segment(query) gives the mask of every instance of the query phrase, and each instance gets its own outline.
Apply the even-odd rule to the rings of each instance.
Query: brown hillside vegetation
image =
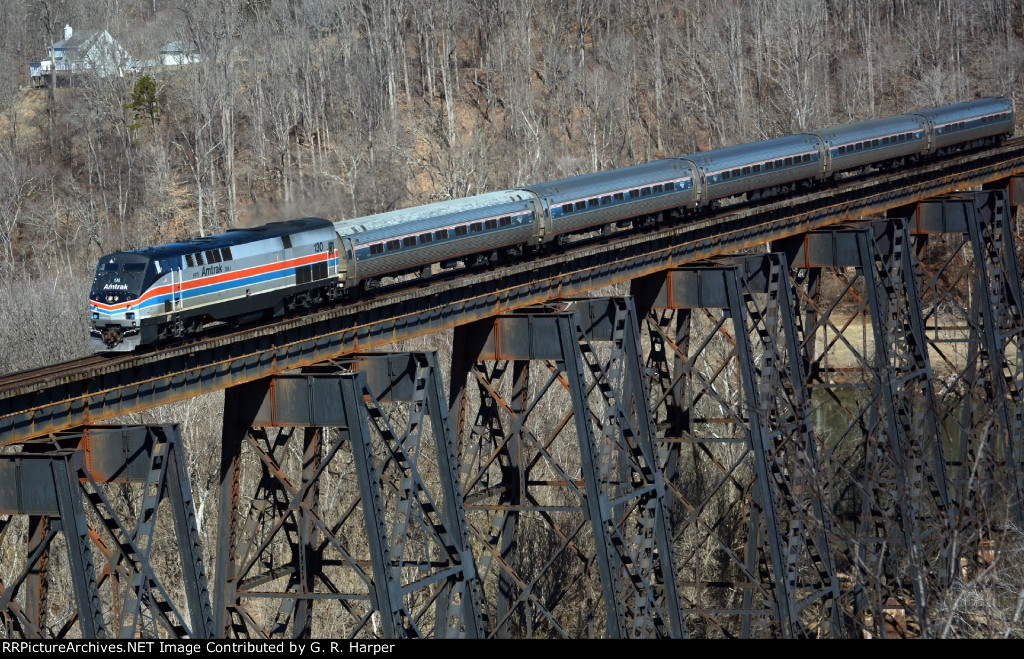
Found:
[[[1024,116],[1024,0],[258,0],[10,0],[0,3],[0,346],[0,372],[6,373],[88,354],[87,296],[97,258],[106,253],[302,216],[337,220],[627,165],[680,154],[987,96],[1011,96]],[[176,66],[149,65],[107,77],[80,70],[57,86],[33,81],[28,71],[62,35],[65,24],[77,31],[107,30],[137,62],[155,62],[170,42],[194,43],[200,61]],[[217,506],[218,460],[222,397],[211,395],[136,415],[126,423],[182,422],[206,551],[216,546],[216,522],[202,523]],[[962,589],[934,607],[936,636],[1022,635],[1022,575],[1009,571],[994,580],[965,581]],[[858,321],[853,347],[870,345],[869,327]],[[140,96],[143,75],[155,81],[155,97]],[[976,600],[986,616],[967,615],[964,602]],[[1020,551],[1005,552],[1016,568]],[[581,618],[599,608],[580,605]]]

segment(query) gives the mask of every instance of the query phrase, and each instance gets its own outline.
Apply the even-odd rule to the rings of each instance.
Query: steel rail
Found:
[[[0,446],[25,442],[52,433],[184,399],[441,330],[508,311],[571,296],[700,260],[759,246],[773,240],[907,206],[935,196],[999,181],[1024,173],[1024,139],[1016,139],[996,148],[893,173],[840,182],[835,187],[760,205],[727,210],[712,216],[678,223],[653,231],[614,234],[602,243],[587,243],[559,254],[488,271],[472,271],[445,281],[414,282],[394,293],[297,318],[288,319],[149,353],[93,357],[0,377]]]

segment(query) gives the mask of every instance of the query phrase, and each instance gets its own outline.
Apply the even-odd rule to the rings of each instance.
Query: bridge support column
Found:
[[[478,563],[487,598],[492,633],[499,636],[630,637],[679,637],[686,634],[678,599],[663,480],[653,448],[653,425],[641,370],[637,320],[631,299],[612,298],[566,302],[554,307],[504,315],[455,329],[452,375],[452,416],[458,419],[463,473],[471,531],[483,548]],[[592,582],[588,566],[597,564],[599,583]]]
[[[29,637],[64,637],[78,620],[81,637],[99,638],[114,634],[122,638],[200,638],[213,636],[212,612],[183,448],[177,426],[96,427],[58,437],[23,454],[0,456],[0,511],[7,515],[29,515],[29,554],[24,572],[6,585],[3,595],[12,632]],[[64,531],[76,608],[66,620],[47,625],[44,615],[49,585],[50,547],[58,531]],[[110,483],[142,486],[137,520],[125,520],[101,486]],[[177,548],[178,573],[159,577],[152,564],[168,544]],[[170,507],[175,530],[169,543],[155,537],[165,526],[158,526],[159,512]],[[167,582],[168,576],[184,586],[188,615],[183,614],[172,598]],[[106,559],[97,576],[93,558],[93,544]],[[25,608],[17,604],[22,584],[29,584]],[[103,523],[94,530],[86,525],[86,512]],[[10,518],[3,523],[0,537],[12,526]],[[47,446],[57,450],[36,452]]]
[[[815,442],[801,358],[799,319],[784,257],[770,255],[712,261],[633,281],[632,288],[647,316],[652,348],[650,366],[655,375],[655,409],[667,432],[661,436],[678,510],[673,528],[677,543],[687,549],[680,557],[680,578],[691,609],[704,620],[709,634],[751,636],[758,621],[766,634],[764,615],[770,612],[784,637],[819,635],[841,636],[838,579],[829,542],[828,521],[822,510]],[[745,519],[747,552],[741,555],[731,550],[741,541]],[[722,584],[742,593],[741,601],[731,601]],[[765,582],[760,576],[764,567],[773,576]],[[673,337],[670,318],[674,310],[676,324]]]
[[[862,222],[777,242],[773,247],[790,254],[795,268],[833,268],[838,285],[832,293],[806,303],[816,305],[819,317],[814,328],[805,328],[807,342],[816,344],[822,352],[810,360],[810,373],[824,399],[819,409],[839,409],[847,420],[837,438],[825,438],[825,454],[831,456],[829,474],[830,505],[838,518],[849,520],[836,531],[847,538],[847,560],[856,568],[855,609],[861,624],[870,624],[869,633],[884,636],[891,632],[883,622],[885,608],[895,605],[911,608],[922,635],[929,636],[929,579],[942,585],[951,568],[951,525],[943,449],[936,422],[939,415],[926,343],[917,282],[918,274],[905,221]],[[941,540],[941,547],[929,553],[923,539],[926,527]],[[860,342],[850,338],[856,333],[855,320],[862,318]],[[905,575],[900,565],[905,560],[909,568]],[[870,318],[870,330],[863,325]]]
[[[328,367],[309,368],[301,375],[277,376],[227,390],[222,463],[222,513],[218,553],[217,626],[228,636],[424,637],[480,637],[483,632],[475,570],[468,542],[452,433],[449,429],[435,353],[402,353],[387,355],[360,355]],[[249,510],[243,509],[242,487],[253,488]]]
[[[940,427],[949,429],[947,442],[956,447],[951,470],[954,514],[957,524],[956,565],[973,565],[977,570],[987,567],[984,548],[995,539],[1005,518],[1019,526],[1024,522],[1024,477],[1021,464],[1024,448],[1024,305],[1015,244],[1013,201],[1023,199],[1024,179],[1015,178],[991,190],[955,194],[923,202],[907,210],[926,270],[924,294],[932,303],[926,318],[929,343],[955,376],[942,383],[939,393],[942,410]]]

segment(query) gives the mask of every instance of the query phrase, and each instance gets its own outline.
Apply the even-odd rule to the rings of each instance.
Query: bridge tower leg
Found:
[[[4,587],[3,599],[14,633],[37,638],[66,636],[77,619],[82,637],[95,638],[116,635],[122,638],[201,638],[213,636],[212,613],[183,447],[177,426],[125,427],[100,426],[61,435],[34,445],[28,452],[0,457],[0,507],[5,515],[29,515],[29,554],[24,572]],[[45,624],[49,586],[50,546],[59,531],[64,531],[76,607],[66,620]],[[137,518],[128,521],[103,488],[110,483],[123,487],[142,486]],[[180,571],[172,574],[154,569],[154,563],[169,547],[175,548]],[[168,581],[184,586],[188,616],[174,601]],[[165,526],[157,524],[169,506],[175,531],[166,540]],[[94,546],[105,559],[97,575],[94,565]],[[27,583],[26,606],[18,606],[19,588]],[[96,528],[88,528],[86,514],[102,523]],[[12,526],[10,517],[3,524],[2,534]]]
[[[855,602],[858,624],[870,624],[867,633],[885,635],[893,632],[882,621],[889,606],[911,608],[922,635],[929,636],[929,580],[950,573],[951,555],[948,544],[951,526],[943,449],[936,421],[938,412],[917,286],[918,273],[906,221],[862,222],[774,243],[773,248],[789,253],[796,268],[833,268],[838,286],[832,295],[819,294],[817,301],[808,296],[807,303],[817,306],[817,325],[806,329],[806,342],[816,344],[822,353],[810,360],[810,374],[823,400],[818,409],[840,410],[846,426],[835,438],[825,438],[825,454],[831,456],[829,470],[830,506],[839,519],[848,521],[836,528],[848,548],[846,559],[856,572]],[[933,529],[942,546],[929,551],[924,540],[924,528]],[[862,318],[860,346],[851,337],[856,317]],[[897,557],[898,553],[909,567],[904,575]],[[849,364],[837,365],[846,351]]]
[[[778,633],[785,637],[820,635],[841,636],[838,580],[827,533],[829,523],[821,508],[814,431],[810,421],[796,304],[784,256],[768,255],[711,261],[636,280],[631,287],[647,317],[652,349],[649,367],[655,375],[655,409],[667,432],[659,434],[678,511],[673,517],[676,541],[688,549],[680,557],[681,578],[692,609],[707,622],[708,633],[751,636],[758,618],[770,611]],[[715,588],[725,582],[744,594],[740,603],[728,601],[728,594]],[[730,550],[737,542],[745,518],[747,551],[743,556]],[[763,567],[772,576],[761,578]],[[674,311],[676,328],[670,327]]]
[[[938,394],[943,414],[939,424],[948,434],[947,442],[956,448],[951,469],[953,512],[958,543],[952,550],[958,560],[950,568],[973,565],[976,570],[987,567],[986,546],[997,539],[1003,519],[1021,525],[1024,514],[1024,476],[1021,472],[1024,442],[1024,306],[1015,245],[1014,221],[1016,207],[1010,203],[1024,197],[1024,179],[1016,178],[988,190],[947,195],[906,209],[926,268],[924,296],[932,302],[926,318],[929,343],[955,376],[944,381]]]
[[[680,637],[686,634],[676,590],[674,562],[666,514],[664,481],[652,446],[654,429],[641,368],[637,320],[631,299],[614,298],[565,302],[557,306],[504,315],[455,329],[452,373],[452,414],[458,425],[470,531],[482,548],[478,563],[487,603],[490,631],[494,636],[633,637]]]
[[[301,375],[275,377],[229,389],[226,396],[222,464],[222,504],[215,608],[221,633],[237,637],[325,636],[342,637],[478,637],[483,635],[474,565],[468,543],[453,438],[448,424],[435,353],[401,353],[385,355],[359,355],[328,367],[309,368]],[[243,505],[242,488],[252,488],[248,510]]]

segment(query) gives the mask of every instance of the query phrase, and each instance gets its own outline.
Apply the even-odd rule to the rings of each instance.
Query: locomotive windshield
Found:
[[[94,300],[111,303],[137,298],[151,282],[154,274],[150,259],[142,255],[126,253],[117,253],[103,258],[98,263],[90,297]]]

